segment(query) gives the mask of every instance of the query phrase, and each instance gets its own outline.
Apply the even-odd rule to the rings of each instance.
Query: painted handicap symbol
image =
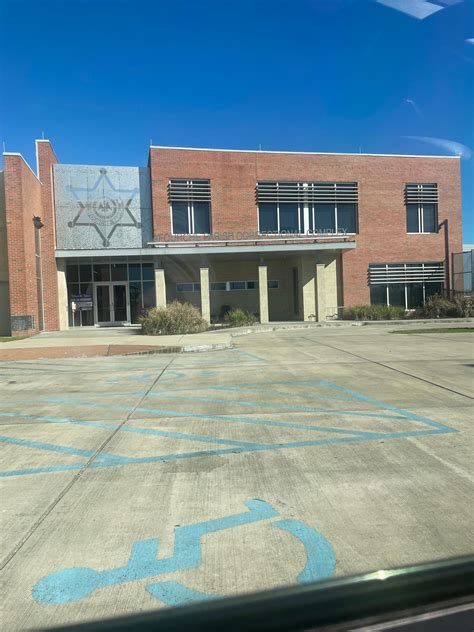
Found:
[[[202,563],[201,539],[204,535],[281,516],[276,509],[264,501],[255,499],[244,502],[249,511],[203,522],[175,528],[175,539],[173,556],[162,559],[157,559],[159,540],[154,538],[138,541],[133,544],[129,560],[125,566],[103,571],[97,571],[91,568],[81,567],[68,568],[45,576],[33,587],[32,594],[35,600],[42,604],[63,604],[81,600],[101,588],[154,577],[165,574],[198,567]],[[304,545],[306,553],[306,563],[296,580],[301,583],[328,578],[334,573],[336,562],[333,548],[324,536],[301,521],[290,519],[280,519],[269,524],[270,527],[287,531]],[[215,598],[217,596],[197,592],[175,581],[162,581],[148,584],[145,590],[168,606],[173,606],[200,600]]]

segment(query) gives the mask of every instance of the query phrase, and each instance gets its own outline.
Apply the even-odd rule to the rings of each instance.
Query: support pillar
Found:
[[[155,270],[154,268],[155,278],[156,306],[160,308],[166,307],[166,283],[165,278],[164,269],[155,264]]]
[[[59,326],[59,330],[67,330],[69,327],[68,298],[66,276],[66,259],[58,259],[57,264],[58,297]]]
[[[259,300],[260,322],[262,324],[267,324],[269,321],[268,296],[267,268],[266,265],[259,265],[258,271],[259,279]]]
[[[302,299],[302,312],[301,316],[304,321],[308,321],[315,320],[316,316],[315,275],[315,264],[313,259],[302,257],[301,264],[301,291],[300,295]]]
[[[325,271],[325,264],[321,263],[317,263],[315,272],[316,280],[316,319],[318,322],[325,321],[327,316],[326,301],[326,294]]]
[[[209,268],[200,268],[200,277],[201,309],[201,313],[204,320],[208,323],[210,323],[210,297],[209,274]]]

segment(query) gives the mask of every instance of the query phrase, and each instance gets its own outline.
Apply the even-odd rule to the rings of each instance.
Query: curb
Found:
[[[323,328],[343,328],[354,327],[377,326],[412,326],[419,325],[464,324],[462,323],[474,324],[474,318],[448,318],[444,319],[427,319],[405,320],[357,321],[341,321],[293,324],[291,325],[268,325],[254,326],[244,329],[240,329],[233,331],[225,330],[233,337],[237,337],[255,333],[262,333],[273,332],[281,330],[293,330]]]

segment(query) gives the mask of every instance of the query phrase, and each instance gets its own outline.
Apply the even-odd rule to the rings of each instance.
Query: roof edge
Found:
[[[38,176],[20,152],[12,152],[6,151],[1,154],[4,156],[16,156],[20,157],[25,164],[41,185],[41,182],[38,177]]]
[[[278,154],[310,155],[362,156],[385,157],[396,157],[419,158],[437,158],[460,159],[460,156],[440,155],[426,155],[404,154],[365,153],[363,152],[319,152],[297,151],[263,150],[239,149],[228,149],[210,148],[192,147],[168,146],[150,145],[149,149],[166,149],[190,151],[228,152],[237,153]]]

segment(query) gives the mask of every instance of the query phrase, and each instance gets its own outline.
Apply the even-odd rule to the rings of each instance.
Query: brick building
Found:
[[[76,326],[132,325],[144,309],[178,299],[197,304],[206,320],[219,320],[230,307],[239,306],[256,313],[261,321],[320,320],[336,317],[342,306],[373,303],[401,304],[408,310],[422,304],[426,297],[450,287],[450,255],[461,250],[460,159],[452,157],[244,151],[150,147],[148,167],[125,167],[59,164],[49,140],[36,141],[36,174],[19,154],[4,152],[4,169],[0,179],[0,334],[27,335],[43,330],[56,330]]]

